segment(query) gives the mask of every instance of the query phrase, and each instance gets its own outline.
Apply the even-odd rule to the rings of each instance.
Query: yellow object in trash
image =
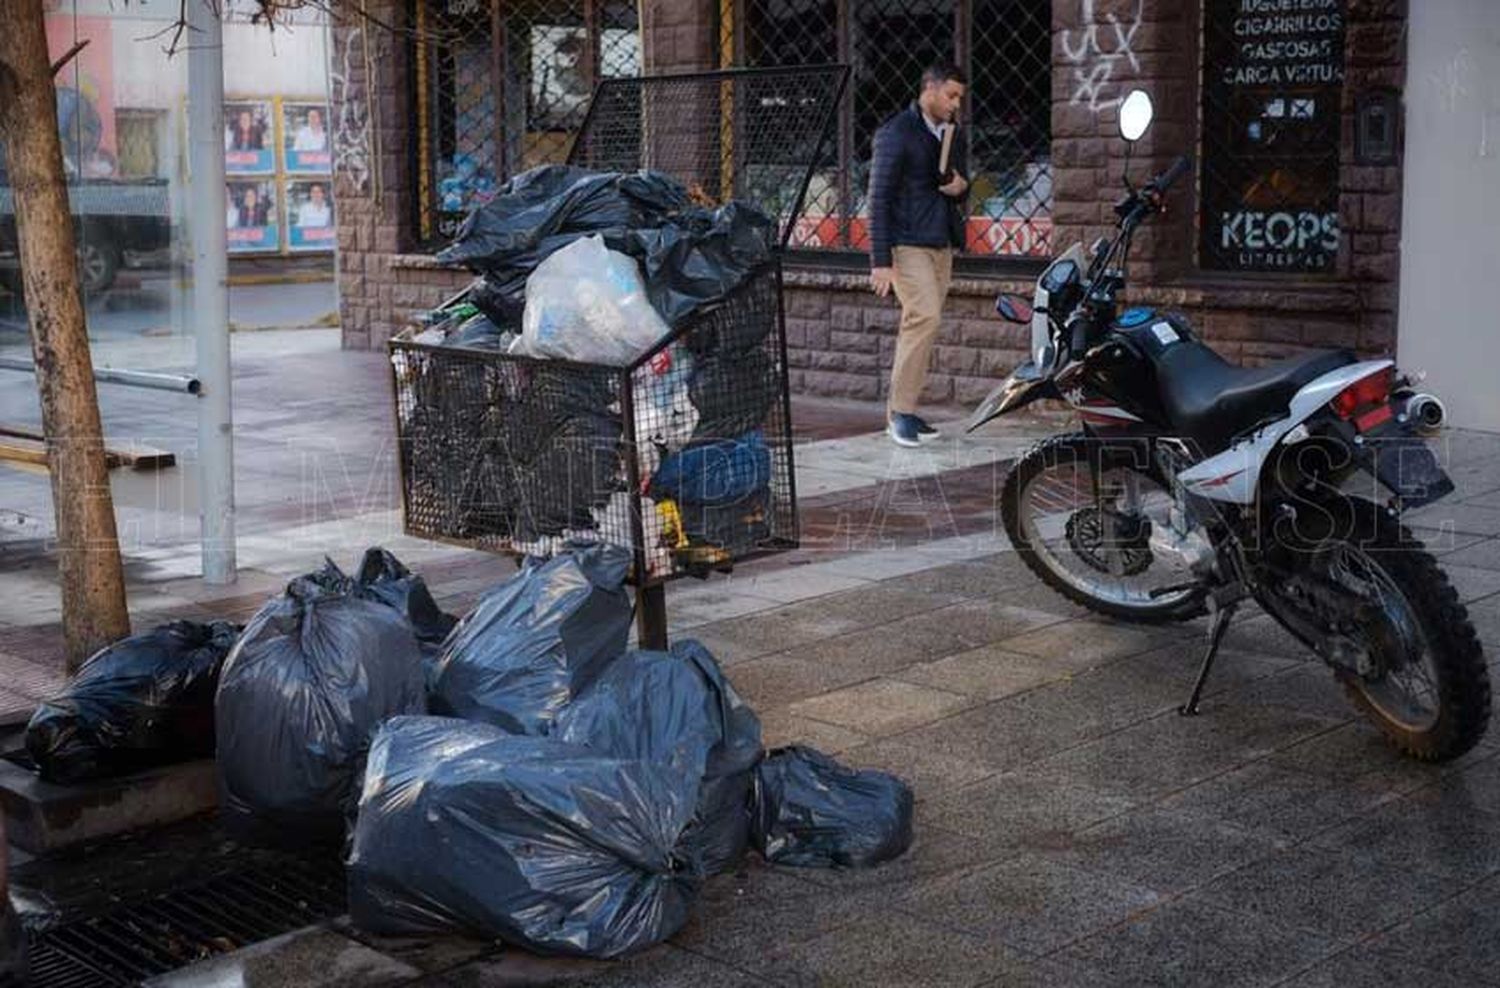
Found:
[[[675,501],[668,499],[657,501],[656,508],[662,523],[663,544],[675,549],[680,549],[688,546],[688,539],[682,521],[679,509]]]

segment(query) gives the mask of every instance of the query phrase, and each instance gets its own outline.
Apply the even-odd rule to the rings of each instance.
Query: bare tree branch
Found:
[[[55,78],[62,69],[80,52],[89,44],[89,39],[85,39],[77,42],[51,65],[51,75]]]

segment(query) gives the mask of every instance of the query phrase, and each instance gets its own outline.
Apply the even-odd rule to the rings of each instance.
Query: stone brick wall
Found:
[[[1399,262],[1401,168],[1354,165],[1353,112],[1356,95],[1366,88],[1403,85],[1405,6],[1402,0],[1349,0],[1340,207],[1342,235],[1336,273],[1323,276],[1239,275],[1194,270],[1195,190],[1186,180],[1173,192],[1169,214],[1140,232],[1132,256],[1130,301],[1184,310],[1227,357],[1249,363],[1263,362],[1307,347],[1349,345],[1371,354],[1394,352]],[[1197,4],[1173,0],[1093,0],[1092,13],[1103,49],[1116,47],[1110,14],[1129,27],[1142,14],[1130,37],[1130,56],[1115,58],[1106,77],[1090,61],[1083,0],[1053,0],[1053,148],[1056,245],[1090,241],[1106,229],[1124,168],[1124,146],[1117,136],[1114,102],[1135,85],[1150,91],[1158,111],[1153,129],[1132,151],[1132,173],[1138,177],[1166,167],[1178,153],[1196,149],[1198,105]],[[335,69],[353,52],[347,83],[335,82],[335,123],[346,100],[364,100],[370,112],[370,180],[360,188],[341,167],[338,178],[339,260],[345,346],[378,347],[416,311],[436,304],[469,282],[467,273],[439,270],[425,257],[409,254],[412,197],[405,43],[371,27],[371,78],[366,78],[361,44],[348,45],[350,25],[335,28]],[[863,276],[837,270],[794,268],[786,276],[791,385],[797,392],[874,399],[885,396],[899,311],[893,301],[873,298]],[[999,289],[1029,291],[1029,280],[998,276],[958,280],[943,324],[924,403],[974,402],[1025,355],[1025,330],[999,322],[991,306]],[[716,0],[646,0],[641,5],[644,56],[647,72],[697,71],[716,65]],[[371,12],[389,21],[406,9],[401,0],[372,0]]]

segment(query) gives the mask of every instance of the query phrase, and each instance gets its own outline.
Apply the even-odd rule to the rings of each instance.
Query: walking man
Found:
[[[911,106],[887,120],[875,133],[870,180],[871,282],[876,295],[884,298],[893,287],[902,309],[888,398],[888,432],[896,444],[910,447],[938,436],[938,432],[916,414],[952,273],[953,248],[963,245],[964,219],[963,203],[969,181],[953,167],[964,160],[961,135],[954,135],[948,175],[939,172],[944,127],[956,127],[956,115],[966,89],[966,77],[956,65],[939,62],[923,72],[919,96]]]

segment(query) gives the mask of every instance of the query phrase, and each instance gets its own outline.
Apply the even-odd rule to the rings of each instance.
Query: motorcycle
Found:
[[[1451,494],[1454,486],[1426,441],[1443,426],[1444,406],[1386,359],[1362,360],[1348,350],[1317,351],[1257,369],[1232,365],[1201,341],[1183,316],[1138,306],[1119,312],[1133,234],[1161,210],[1169,187],[1193,168],[1186,155],[1137,189],[1128,180],[1116,208],[1117,228],[1086,252],[1076,243],[1040,274],[1031,299],[1004,293],[995,304],[1002,319],[1031,327],[1031,358],[1006,378],[971,415],[967,432],[1041,399],[1061,400],[1078,412],[1082,430],[1044,440],[1016,460],[1001,489],[1000,513],[1005,531],[1029,569],[1063,596],[1097,612],[1134,623],[1180,622],[1210,613],[1207,645],[1183,715],[1195,715],[1217,653],[1236,609],[1250,599],[1328,664],[1353,701],[1403,753],[1425,760],[1449,760],[1473,748],[1488,727],[1491,696],[1486,660],[1466,609],[1435,559],[1401,523],[1401,513]],[[1148,129],[1153,109],[1146,93],[1134,90],[1119,107],[1121,136],[1132,144]]]

